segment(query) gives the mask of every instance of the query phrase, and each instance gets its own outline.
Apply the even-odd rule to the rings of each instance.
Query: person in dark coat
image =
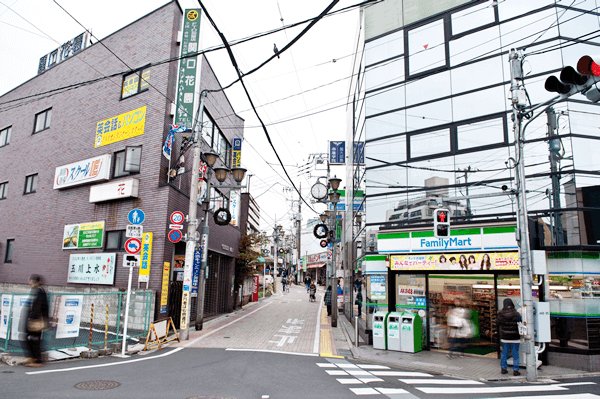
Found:
[[[508,369],[507,360],[510,352],[512,352],[513,362],[513,375],[520,375],[519,368],[519,360],[520,338],[518,324],[521,320],[521,316],[516,310],[513,302],[509,297],[503,300],[503,309],[498,312],[497,321],[502,346],[501,361],[501,374],[508,374]]]
[[[309,292],[310,284],[311,284],[311,280],[307,275],[304,280],[305,285],[307,290],[307,294]]]
[[[327,315],[330,316],[331,316],[332,308],[332,289],[331,285],[329,285],[325,293],[324,300],[324,302],[327,308]]]
[[[362,306],[363,298],[361,290],[359,289],[357,292],[355,302],[358,308],[358,317],[361,317],[362,311]]]
[[[42,330],[33,330],[32,326],[30,322],[33,321],[44,320],[45,324],[48,324],[49,311],[47,295],[45,291],[41,286],[41,280],[40,276],[36,274],[32,274],[29,278],[29,284],[31,287],[31,299],[32,301],[27,318],[26,334],[27,336],[27,345],[31,361],[25,364],[28,366],[33,367],[38,367],[42,365],[42,357],[41,353],[42,345]]]

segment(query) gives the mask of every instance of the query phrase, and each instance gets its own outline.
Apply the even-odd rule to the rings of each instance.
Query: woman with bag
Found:
[[[42,344],[42,332],[48,328],[48,319],[49,311],[46,291],[41,286],[41,280],[40,276],[36,274],[32,274],[29,278],[29,284],[32,288],[31,293],[31,300],[32,300],[27,319],[26,332],[27,338],[27,344],[30,360],[25,366],[34,367],[38,367],[42,365],[42,358],[41,354]]]

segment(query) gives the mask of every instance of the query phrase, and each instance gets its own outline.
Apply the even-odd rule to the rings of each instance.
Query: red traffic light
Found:
[[[448,221],[448,212],[446,211],[438,211],[436,215],[437,222],[442,223],[447,223]]]
[[[588,55],[581,57],[577,64],[577,69],[579,73],[586,75],[600,76],[600,66],[598,62],[600,62],[600,56],[592,57]]]
[[[320,246],[324,248],[327,247],[327,240],[321,240],[320,242]]]

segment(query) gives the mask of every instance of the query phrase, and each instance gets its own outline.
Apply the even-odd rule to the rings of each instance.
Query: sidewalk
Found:
[[[343,316],[338,318],[338,330],[343,330],[354,359],[361,362],[380,364],[395,368],[413,370],[459,378],[474,379],[485,381],[510,380],[525,380],[525,372],[521,367],[521,376],[514,377],[510,374],[504,375],[500,374],[500,359],[466,354],[463,358],[448,359],[445,351],[433,350],[429,351],[425,350],[417,353],[408,353],[374,349],[372,345],[367,345],[361,340],[359,347],[355,347],[352,341],[354,334],[354,328],[346,318]],[[566,378],[592,376],[600,375],[600,373],[596,373],[548,365],[538,368],[538,379]]]

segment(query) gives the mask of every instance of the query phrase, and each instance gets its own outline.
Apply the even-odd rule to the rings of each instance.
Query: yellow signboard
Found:
[[[390,266],[391,270],[463,270],[467,271],[472,270],[515,270],[519,269],[519,256],[517,252],[509,252],[501,253],[496,252],[492,253],[453,253],[412,255],[390,255]]]
[[[167,311],[168,292],[169,284],[170,266],[170,262],[164,262],[163,270],[163,274],[161,294],[161,302],[160,313],[166,313]]]
[[[97,124],[95,139],[95,148],[110,144],[143,134],[144,132],[146,112],[146,106],[142,107],[99,122]]]
[[[139,270],[139,282],[149,282],[149,275],[151,259],[153,233],[147,232],[143,234],[142,238],[141,259],[141,264]]]

